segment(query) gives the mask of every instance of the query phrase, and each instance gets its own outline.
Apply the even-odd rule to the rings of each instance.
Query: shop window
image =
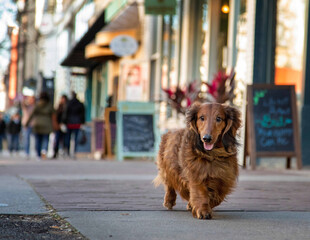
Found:
[[[237,35],[236,39],[237,55],[237,59],[236,63],[235,70],[237,74],[237,78],[243,82],[244,83],[249,82],[249,78],[247,81],[247,73],[249,68],[248,57],[249,40],[248,35],[249,24],[248,21],[248,14],[246,9],[247,7],[247,0],[241,0],[240,3],[240,11],[237,24]]]
[[[88,22],[94,14],[95,10],[95,2],[94,4],[93,0],[86,0],[85,3],[76,15],[75,17],[74,30],[74,39],[75,41],[79,41],[81,38],[87,31],[89,27],[89,23]]]
[[[92,118],[99,118],[103,116],[105,105],[106,107],[107,89],[107,64],[103,64],[94,69],[93,73],[92,82],[92,98],[93,102],[92,103]]]
[[[178,86],[179,78],[180,51],[181,35],[181,31],[182,1],[180,0],[177,3],[176,15],[167,15],[163,16],[163,23],[162,46],[162,54],[161,81],[161,85],[163,89],[170,88],[175,88]]]
[[[201,40],[200,40],[202,43],[201,52],[200,71],[200,77],[203,82],[207,82],[208,80],[208,69],[209,49],[208,39],[210,28],[209,29],[208,18],[208,7],[207,0],[203,0],[201,3],[202,17],[202,33]]]
[[[248,14],[247,8],[248,0],[241,0],[240,2],[239,17],[238,15],[237,25],[236,46],[237,50],[235,70],[236,74],[235,81],[235,95],[234,104],[238,106],[244,106],[244,100],[246,96],[244,94],[246,91],[246,85],[252,83],[252,65],[249,60],[249,59],[253,58],[253,53],[250,42],[252,42],[252,38],[249,35],[255,30],[250,28],[252,20],[248,18]]]
[[[277,0],[277,18],[276,41],[275,71],[275,84],[280,85],[295,85],[295,87],[297,94],[301,94],[302,80],[302,73],[304,37],[305,21],[305,0]]]
[[[230,10],[229,7],[229,0],[223,0],[219,1],[215,0],[200,0],[199,2],[200,6],[199,10],[203,12],[199,14],[202,18],[201,30],[201,49],[200,72],[200,77],[202,81],[206,82],[211,81],[213,76],[220,70],[225,70],[227,63],[227,48],[228,26],[228,18]],[[212,9],[212,12],[209,10]]]
[[[229,7],[229,1],[227,0],[222,0],[221,2],[220,19],[219,29],[218,44],[217,46],[218,50],[217,67],[218,70],[225,70],[227,66],[227,55],[228,27],[228,19],[230,10]]]

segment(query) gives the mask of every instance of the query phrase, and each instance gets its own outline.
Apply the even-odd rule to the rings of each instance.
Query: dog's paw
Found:
[[[173,205],[174,207],[176,203],[174,202],[175,203],[168,202],[164,202],[163,205],[165,207],[169,210],[172,210],[173,209]]]
[[[196,209],[197,208],[193,208],[192,211],[193,217],[197,218],[198,219],[212,219],[212,211],[203,210],[198,208]]]
[[[186,209],[189,211],[192,211],[192,207],[190,203],[188,202]]]

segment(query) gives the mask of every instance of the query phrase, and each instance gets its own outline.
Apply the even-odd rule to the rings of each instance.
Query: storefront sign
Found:
[[[173,15],[175,14],[176,4],[176,0],[145,0],[145,12],[146,14],[159,15]]]
[[[138,44],[136,40],[130,36],[126,35],[120,35],[114,38],[113,38],[110,44],[110,48],[116,56],[122,57],[125,56],[129,56],[133,54],[137,51],[138,47]]]
[[[120,65],[119,94],[119,99],[123,101],[149,101],[149,62],[141,60],[123,60]]]

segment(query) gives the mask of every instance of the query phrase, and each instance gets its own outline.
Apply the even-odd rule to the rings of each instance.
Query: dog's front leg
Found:
[[[212,211],[210,205],[210,200],[208,195],[208,191],[206,186],[202,184],[190,184],[190,201],[192,208],[192,212],[193,216],[199,219],[211,219],[212,217]]]

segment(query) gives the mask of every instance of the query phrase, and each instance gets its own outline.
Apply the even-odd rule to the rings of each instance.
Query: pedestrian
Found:
[[[79,101],[75,92],[72,92],[72,99],[68,102],[64,116],[64,122],[66,123],[67,127],[66,142],[67,152],[70,156],[71,148],[70,144],[71,140],[71,135],[74,134],[74,143],[73,158],[77,157],[75,155],[77,150],[78,140],[78,133],[79,135],[81,125],[85,123],[85,109],[84,104]]]
[[[21,121],[19,113],[14,113],[16,114],[13,114],[8,125],[8,130],[7,128],[8,134],[8,147],[11,154],[15,151],[17,153],[18,153],[19,147],[19,140],[21,129]]]
[[[29,118],[31,113],[32,113],[35,106],[35,96],[27,96],[24,100],[21,105],[22,113],[22,124],[23,128],[22,133],[23,131],[23,139],[24,149],[26,154],[27,160],[30,156],[30,142],[32,133],[33,121],[33,120],[30,122],[28,126],[26,126],[27,121]]]
[[[68,149],[65,144],[65,138],[67,131],[67,129],[64,123],[63,124],[64,114],[68,102],[68,98],[66,95],[62,95],[60,99],[58,107],[56,111],[56,123],[57,121],[55,132],[55,136],[53,150],[54,150],[53,159],[56,159],[58,155],[59,147],[60,143],[62,143],[63,147],[63,149]]]
[[[2,152],[3,148],[3,141],[5,138],[6,124],[3,118],[3,113],[0,113],[0,152]]]
[[[34,109],[26,123],[27,128],[32,120],[33,120],[32,130],[35,136],[35,143],[37,158],[36,160],[45,159],[48,151],[49,135],[53,130],[53,126],[55,125],[56,117],[53,106],[51,104],[49,95],[45,92],[42,92],[39,97],[38,101],[35,105]]]

